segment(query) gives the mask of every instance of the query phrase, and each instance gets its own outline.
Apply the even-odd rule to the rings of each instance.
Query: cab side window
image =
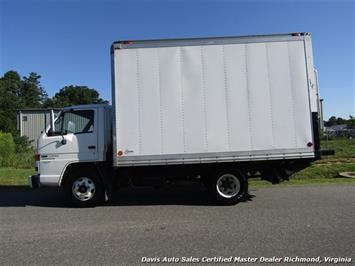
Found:
[[[92,110],[82,110],[78,111],[72,111],[64,113],[63,126],[63,132],[68,133],[80,134],[81,133],[92,133],[94,129],[93,127],[94,125],[94,111]]]
[[[94,130],[94,110],[75,110],[71,111],[63,112],[60,116],[55,122],[55,129],[54,135],[60,134],[75,133],[73,134],[92,133]]]

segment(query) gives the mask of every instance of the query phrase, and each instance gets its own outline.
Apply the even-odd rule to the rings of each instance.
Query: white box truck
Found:
[[[155,185],[182,179],[201,180],[220,203],[233,204],[245,199],[248,191],[248,177],[257,173],[263,178],[275,183],[306,167],[313,161],[320,158],[319,133],[319,96],[312,56],[311,37],[309,33],[286,34],[257,36],[115,42],[111,47],[112,65],[112,107],[105,105],[84,105],[64,108],[61,113],[38,139],[36,162],[37,173],[29,178],[31,187],[58,186],[64,188],[72,202],[80,206],[91,206],[111,197],[114,184]]]

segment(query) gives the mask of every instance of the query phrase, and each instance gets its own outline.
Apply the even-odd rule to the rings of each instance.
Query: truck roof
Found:
[[[79,105],[64,107],[63,110],[66,110],[75,109],[73,108],[77,109],[86,108],[90,108],[105,107],[110,105],[106,104],[87,104],[85,105]]]
[[[197,38],[166,39],[137,40],[123,40],[114,42],[111,47],[111,52],[115,49],[122,49],[145,48],[170,47],[183,46],[215,45],[227,44],[248,43],[266,42],[283,41],[296,41],[303,40],[305,36],[310,36],[311,34],[307,32],[300,32],[298,33],[288,33],[278,34],[260,35],[238,36],[211,37]]]

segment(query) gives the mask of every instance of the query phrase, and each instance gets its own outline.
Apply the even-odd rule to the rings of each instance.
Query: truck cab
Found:
[[[107,162],[109,158],[112,154],[108,152],[111,146],[111,107],[106,104],[95,104],[91,105],[84,105],[67,107],[62,110],[55,119],[51,113],[51,123],[38,139],[36,155],[36,175],[29,177],[29,182],[32,187],[47,186],[61,186],[66,182],[65,178],[69,176],[69,172],[73,172],[76,168],[81,167],[93,168],[97,164]]]

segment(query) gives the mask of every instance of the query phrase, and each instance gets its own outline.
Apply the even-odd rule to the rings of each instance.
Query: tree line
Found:
[[[324,126],[329,127],[337,125],[346,125],[348,129],[355,129],[355,117],[354,117],[351,115],[350,114],[349,119],[344,119],[340,117],[331,116],[328,120],[329,121],[324,121]]]
[[[102,103],[107,103],[107,101],[100,98],[97,90],[86,86],[76,86],[72,85],[61,88],[54,96],[50,98],[40,82],[41,76],[34,72],[29,73],[28,76],[21,77],[18,72],[12,70],[5,73],[0,79],[0,132],[7,132],[12,134],[15,140],[17,135],[16,124],[16,114],[18,109],[33,108],[61,108],[66,106],[83,104]]]

